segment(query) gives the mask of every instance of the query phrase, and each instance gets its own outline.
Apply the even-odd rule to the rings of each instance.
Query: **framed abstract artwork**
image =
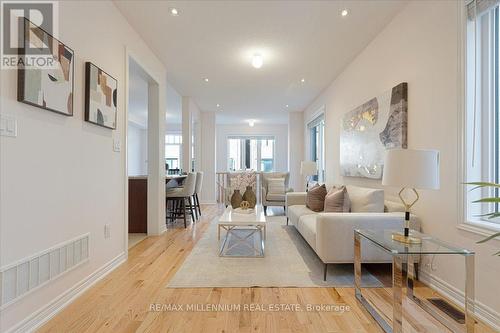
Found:
[[[378,179],[382,178],[385,153],[386,149],[399,148],[407,149],[407,131],[408,125],[407,116],[408,102],[407,83],[403,82],[383,94],[370,100],[344,115],[341,121],[340,142],[340,162],[341,174],[345,176]]]
[[[74,74],[74,51],[66,45],[52,36],[48,33],[28,20],[24,18],[22,38],[23,47],[19,49],[19,53],[24,65],[19,67],[18,72],[18,101],[24,103],[68,116],[73,116]]]
[[[116,129],[117,109],[117,81],[111,76],[95,65],[90,62],[86,62],[85,67],[85,120],[94,124],[111,129]]]

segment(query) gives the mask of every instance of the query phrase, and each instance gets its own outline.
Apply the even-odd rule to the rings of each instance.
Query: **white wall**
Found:
[[[500,248],[500,242],[496,240],[486,244],[476,244],[483,236],[457,229],[460,208],[458,194],[461,181],[458,176],[460,162],[458,157],[459,99],[458,53],[459,47],[458,1],[416,1],[410,3],[334,81],[307,109],[305,119],[322,105],[326,105],[326,174],[328,183],[353,183],[376,187],[381,186],[380,181],[371,181],[341,176],[339,170],[339,140],[340,118],[347,112],[401,82],[408,82],[409,105],[408,110],[408,148],[429,148],[441,150],[441,189],[436,191],[421,191],[421,199],[414,208],[414,212],[421,218],[423,231],[447,241],[476,251],[476,294],[481,310],[496,312],[497,325],[500,315],[500,299],[498,295],[498,277],[500,273],[500,262],[498,257],[491,256]],[[453,287],[463,290],[464,269],[462,260],[448,256],[436,256],[434,276],[445,281]],[[394,191],[386,191],[393,195]]]
[[[288,157],[288,167],[290,174],[290,187],[297,191],[305,191],[304,179],[300,173],[300,167],[301,163],[304,159],[304,142],[303,138],[304,134],[304,121],[303,112],[290,112],[288,116]]]
[[[91,275],[102,268],[106,269],[113,259],[124,259],[126,252],[125,190],[126,184],[125,158],[126,100],[126,48],[153,74],[160,85],[160,95],[164,101],[166,72],[164,67],[122,16],[111,1],[60,1],[59,6],[59,25],[60,39],[75,51],[74,116],[68,117],[16,102],[17,80],[15,71],[1,71],[1,113],[16,117],[18,124],[18,138],[0,137],[0,266],[4,266],[82,234],[90,233],[90,258],[89,262],[69,272],[3,310],[0,314],[0,331],[7,330],[40,310],[47,310],[46,306],[60,304],[69,299],[75,286],[88,282]],[[84,61],[92,61],[118,80],[118,120],[116,131],[99,127],[83,121],[84,90]],[[113,152],[113,138],[122,142],[121,152]],[[105,223],[110,225],[111,237],[105,240],[103,232]],[[43,320],[47,318],[48,312],[42,312],[37,318]],[[69,295],[62,295],[69,290]]]
[[[128,175],[131,176],[143,175],[147,175],[147,145],[148,147],[147,137],[148,135],[147,130],[129,121],[128,124],[127,150],[128,170]]]
[[[204,172],[203,184],[200,199],[202,203],[216,203],[216,160],[215,158],[217,150],[216,143],[216,116],[215,112],[200,112],[201,134],[200,132],[201,142],[200,170]]]
[[[268,125],[256,123],[254,127],[241,124],[227,125],[217,124],[217,171],[227,171],[227,140],[228,136],[237,135],[258,135],[275,136],[275,171],[288,171],[288,125],[284,124],[278,124]]]

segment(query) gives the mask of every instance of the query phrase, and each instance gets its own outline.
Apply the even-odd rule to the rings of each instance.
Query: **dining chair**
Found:
[[[199,216],[202,216],[200,203],[198,195],[201,191],[203,180],[204,173],[202,172],[197,172],[196,182],[194,196],[193,194],[193,199],[195,210],[197,210]]]
[[[182,187],[171,188],[166,191],[166,206],[168,207],[169,202],[173,203],[172,204],[172,208],[170,212],[170,216],[167,212],[167,221],[169,217],[174,221],[178,218],[183,218],[184,222],[184,227],[187,228],[187,214],[189,213],[193,222],[195,219],[193,208],[193,206],[191,203],[191,199],[195,192],[196,182],[196,173],[189,173],[183,183]]]

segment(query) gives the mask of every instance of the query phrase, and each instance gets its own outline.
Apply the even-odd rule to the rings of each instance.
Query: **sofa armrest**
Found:
[[[319,257],[325,262],[353,262],[354,233],[354,229],[365,229],[382,230],[386,229],[403,230],[404,224],[404,213],[397,212],[393,213],[319,213],[316,219],[316,251]],[[363,257],[365,261],[380,262],[380,258],[384,258],[385,256],[380,249],[370,247],[369,251],[363,250]],[[420,225],[419,220],[416,216],[412,215],[410,222],[411,229],[420,231]]]
[[[305,205],[306,203],[306,192],[287,192],[286,194],[285,205],[286,207],[294,205]]]

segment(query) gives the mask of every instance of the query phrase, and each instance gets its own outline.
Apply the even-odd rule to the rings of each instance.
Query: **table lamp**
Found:
[[[386,152],[383,174],[382,185],[402,188],[399,192],[399,197],[405,207],[405,224],[403,233],[393,233],[392,239],[407,244],[417,244],[421,243],[421,239],[416,237],[412,237],[409,232],[410,214],[410,209],[419,199],[419,195],[416,189],[439,189],[439,151],[433,150],[395,149],[391,149]],[[402,195],[405,190],[411,190],[415,195],[414,201],[410,202],[405,201]]]
[[[311,175],[312,176],[317,174],[317,163],[314,161],[302,161],[300,171],[301,175],[302,175],[306,177],[306,191],[308,190],[308,186]]]

